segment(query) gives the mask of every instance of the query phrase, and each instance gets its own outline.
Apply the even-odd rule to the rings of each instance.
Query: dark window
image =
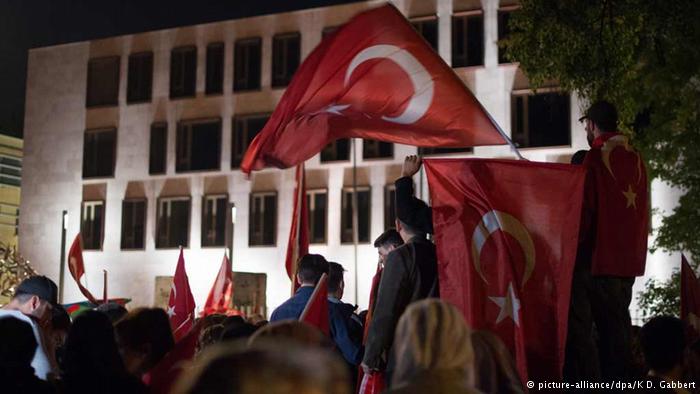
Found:
[[[395,185],[386,185],[384,192],[384,229],[395,228],[395,220],[396,216],[395,211]]]
[[[124,200],[122,206],[122,218],[121,241],[121,249],[144,249],[145,241],[146,209],[146,199],[139,199],[137,200]]]
[[[241,116],[237,116],[233,120],[232,153],[231,156],[231,168],[238,168],[248,147],[257,134],[262,130],[269,118],[269,115],[245,115]]]
[[[110,57],[91,59],[88,64],[86,106],[88,107],[97,106],[118,105],[120,57]]]
[[[195,96],[196,83],[197,51],[196,47],[191,46],[172,49],[171,55],[170,82],[170,98],[187,97],[191,97]]]
[[[498,38],[499,42],[498,53],[498,57],[499,63],[507,63],[511,62],[507,58],[507,52],[506,48],[501,47],[500,42],[505,39],[507,39],[511,31],[509,24],[510,17],[512,11],[508,10],[499,10],[498,15]]]
[[[326,190],[312,190],[307,192],[307,203],[309,218],[308,217],[309,239],[309,243],[320,244],[326,244],[327,202],[327,194]]]
[[[87,130],[84,135],[83,158],[83,178],[104,177],[110,177],[114,176],[115,161],[116,155],[116,129],[107,129],[105,130]]]
[[[366,243],[370,242],[370,213],[371,209],[370,200],[370,189],[367,187],[357,187],[358,215],[358,243]],[[352,189],[343,189],[342,193],[341,210],[341,243],[353,243],[353,203],[352,199],[353,193]]]
[[[228,195],[209,195],[203,197],[202,216],[201,246],[205,247],[220,246],[225,246],[226,223],[228,199]]]
[[[234,51],[234,82],[233,91],[259,90],[261,85],[261,37],[256,37],[236,41]]]
[[[249,226],[249,246],[275,246],[276,242],[277,200],[277,194],[273,192],[255,193],[251,194],[250,201]]]
[[[511,115],[512,139],[520,148],[570,145],[571,138],[570,121],[570,96],[566,94],[553,92],[549,93],[526,95],[512,95]]]
[[[102,247],[104,228],[104,217],[105,219],[104,201],[83,201],[81,209],[81,227],[80,231],[82,240],[82,246],[84,250],[100,250]]]
[[[214,43],[207,46],[206,61],[206,85],[205,90],[206,94],[221,94],[223,91],[223,80],[224,58],[224,43]]]
[[[153,66],[153,52],[142,53],[129,55],[127,92],[127,103],[146,102],[151,101]]]
[[[469,153],[473,152],[473,148],[451,148],[429,147],[419,147],[418,150],[419,155],[424,156],[444,154],[457,153]]]
[[[166,172],[167,148],[167,123],[156,123],[151,126],[151,131],[149,151],[149,174],[163,174]]]
[[[453,17],[452,22],[452,67],[460,67],[475,66],[484,64],[484,26],[482,14],[473,14],[475,15],[457,16]]]
[[[363,159],[393,158],[393,144],[388,142],[384,142],[372,140],[363,140]]]
[[[206,170],[213,170],[220,169],[221,135],[221,124],[220,120],[210,120],[208,121],[202,121],[180,122],[178,126],[176,145],[177,156],[176,157],[176,172],[180,172]]]
[[[350,139],[339,139],[332,142],[325,146],[321,152],[321,162],[344,161],[349,160],[350,148]]]
[[[287,86],[291,80],[299,65],[300,59],[300,33],[288,33],[274,36],[273,39],[272,78],[272,87],[280,87]]]
[[[187,247],[189,239],[190,205],[190,201],[189,197],[181,197],[177,198],[162,198],[158,200],[157,223],[156,248],[176,248],[180,246]]]
[[[429,18],[423,19],[410,22],[416,30],[430,45],[437,53],[438,49],[438,23],[437,18]]]

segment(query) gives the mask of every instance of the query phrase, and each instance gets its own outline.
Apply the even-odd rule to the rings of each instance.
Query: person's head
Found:
[[[248,344],[252,346],[258,343],[267,341],[292,342],[309,347],[319,347],[332,348],[333,344],[322,332],[315,327],[303,322],[295,320],[285,320],[268,324],[256,331],[248,340]]]
[[[471,337],[471,330],[467,325],[461,313],[453,306],[438,299],[426,299],[412,304],[405,310],[398,323],[393,348],[397,361],[391,385],[405,385],[414,377],[419,374],[434,371],[452,371],[463,377],[463,384],[469,387],[473,387],[474,377],[474,354]]]
[[[305,286],[315,286],[320,279],[323,273],[328,274],[329,269],[327,260],[322,255],[314,254],[307,254],[299,259],[297,269],[297,280],[300,285]]]
[[[104,313],[110,320],[114,324],[122,318],[128,313],[127,309],[122,305],[115,302],[108,302],[98,306],[95,310]]]
[[[391,251],[400,246],[404,243],[402,238],[398,231],[392,228],[390,228],[380,235],[374,242],[374,247],[378,249],[379,260],[382,264],[385,262],[386,258]]]
[[[475,384],[476,388],[485,393],[492,393],[523,392],[524,390],[516,369],[513,357],[500,339],[494,334],[488,331],[480,330],[472,333],[472,345],[474,349],[475,361]]]
[[[427,233],[420,228],[407,223],[399,219],[396,219],[396,227],[400,235],[404,242],[408,242],[412,238],[416,237],[421,238],[426,238]]]
[[[206,327],[201,330],[198,339],[196,349],[196,353],[199,354],[205,349],[213,344],[218,343],[221,339],[222,333],[224,332],[224,328],[223,324],[214,324]]]
[[[342,299],[345,284],[344,281],[344,274],[345,270],[340,263],[333,262],[329,262],[329,272],[327,286],[328,284],[328,296],[334,297],[338,299]]]
[[[587,134],[587,139],[590,146],[594,139],[604,133],[617,131],[618,116],[617,111],[614,105],[606,101],[601,100],[593,103],[585,112],[579,121],[585,121],[585,130]]]
[[[685,339],[683,322],[679,319],[671,316],[659,316],[651,319],[643,326],[640,332],[640,342],[646,363],[650,370],[659,374],[666,374],[677,368],[682,364],[685,345]]]
[[[570,164],[580,165],[583,164],[586,155],[588,151],[586,150],[579,150],[573,154],[570,160]]]
[[[146,372],[152,367],[167,353],[173,348],[174,342],[168,317],[164,310],[157,308],[138,308],[131,311],[115,325],[116,336],[119,349],[127,369],[132,374],[138,376]]]
[[[231,325],[227,326],[225,324],[221,333],[220,338],[222,342],[235,341],[235,340],[248,338],[256,332],[257,326],[244,321],[240,324]]]
[[[31,368],[30,366],[37,348],[37,342],[30,324],[11,316],[0,318],[0,338],[3,338],[3,343],[0,347],[0,370],[8,371],[15,371],[23,369]]]
[[[124,373],[125,369],[116,344],[112,323],[104,313],[91,310],[82,313],[76,318],[66,339],[63,367],[64,372],[66,376],[76,377],[86,375],[94,377],[100,377],[118,375]]]
[[[16,288],[12,299],[5,308],[19,311],[38,320],[41,324],[46,324],[50,322],[52,308],[57,304],[57,298],[58,290],[56,284],[50,279],[45,276],[32,276],[22,281]]]

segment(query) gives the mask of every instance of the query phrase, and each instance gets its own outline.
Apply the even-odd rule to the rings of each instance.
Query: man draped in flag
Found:
[[[176,342],[183,338],[189,332],[193,325],[195,316],[194,315],[195,303],[191,292],[187,275],[185,268],[185,262],[182,248],[181,247],[169,298],[167,311],[174,337]]]
[[[304,164],[297,165],[295,177],[296,183],[293,204],[293,213],[285,263],[286,270],[292,284],[292,295],[296,292],[299,286],[297,279],[296,281],[297,264],[300,257],[308,254],[309,241],[308,226],[308,205],[306,193]]]
[[[693,343],[693,340],[700,338],[700,282],[696,276],[694,271],[686,259],[682,254],[681,279],[681,319],[685,322],[688,341],[688,343]]]
[[[97,300],[86,287],[81,284],[80,279],[85,274],[84,263],[82,253],[81,240],[80,233],[78,233],[73,242],[69,251],[68,258],[68,262],[69,270],[79,289],[89,302],[95,305],[99,304]]]
[[[233,297],[233,275],[231,262],[225,252],[221,265],[221,266],[213,285],[211,289],[206,302],[201,313],[202,316],[218,313],[225,314],[232,309],[231,305]]]

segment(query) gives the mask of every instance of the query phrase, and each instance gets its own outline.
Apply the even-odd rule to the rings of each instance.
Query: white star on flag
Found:
[[[504,297],[489,297],[490,300],[496,304],[501,308],[499,314],[497,318],[496,323],[497,324],[507,317],[510,317],[519,327],[519,316],[518,312],[520,308],[520,302],[518,298],[517,298],[513,289],[512,282],[509,282],[507,293]]]
[[[173,318],[172,317],[177,314],[176,313],[174,309],[176,307],[172,306],[168,306],[167,312],[166,313],[168,314],[169,318]]]

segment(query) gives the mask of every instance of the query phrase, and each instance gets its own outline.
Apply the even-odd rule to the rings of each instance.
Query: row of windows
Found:
[[[177,197],[173,198],[159,198],[157,203],[155,248],[174,248],[180,246],[189,247],[189,237],[191,202],[191,197]],[[250,194],[249,219],[249,246],[276,246],[278,201],[276,191]],[[227,215],[229,207],[227,195],[206,195],[202,199],[201,247],[222,247],[227,245],[226,235]],[[121,250],[141,250],[145,248],[147,199],[127,199],[122,202],[121,241]],[[104,236],[105,208],[105,201],[83,201],[81,213],[81,233],[84,249],[89,250],[101,250]],[[327,229],[328,207],[327,190],[312,190],[307,192],[309,240],[313,244],[327,244]],[[370,231],[371,209],[369,187],[357,187],[358,241],[362,243],[370,243]],[[342,243],[353,243],[353,189],[343,189],[341,195],[341,219],[340,238]],[[384,189],[384,228],[394,227],[394,206],[395,194],[393,184]]]

